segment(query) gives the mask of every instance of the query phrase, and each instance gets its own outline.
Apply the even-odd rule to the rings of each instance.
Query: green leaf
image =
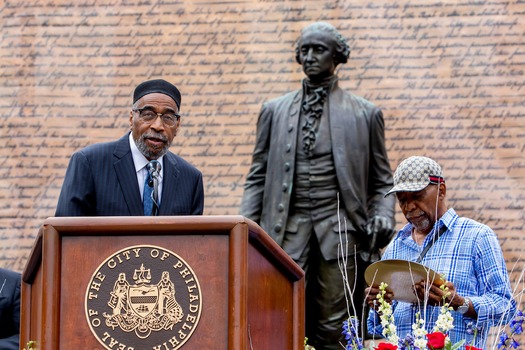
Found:
[[[452,344],[451,350],[456,350],[460,348],[465,342],[465,340],[463,339],[459,341],[453,345]]]

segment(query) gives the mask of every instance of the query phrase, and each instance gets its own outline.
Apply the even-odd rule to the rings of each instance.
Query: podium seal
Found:
[[[200,319],[202,305],[201,292],[197,277],[189,265],[175,253],[162,247],[147,245],[137,245],[122,249],[106,259],[93,274],[86,289],[85,302],[85,309],[87,321],[92,332],[99,342],[107,349],[137,350],[142,349],[178,349],[184,345],[193,333]]]

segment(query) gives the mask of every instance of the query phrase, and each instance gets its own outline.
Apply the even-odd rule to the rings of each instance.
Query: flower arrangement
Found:
[[[453,319],[450,312],[451,308],[445,301],[449,293],[445,283],[440,286],[444,292],[443,297],[443,303],[437,320],[432,333],[427,334],[424,327],[425,321],[421,318],[419,313],[416,314],[416,320],[412,327],[414,333],[408,335],[401,340],[397,335],[391,305],[385,301],[384,296],[386,292],[387,284],[383,282],[379,286],[380,292],[377,296],[379,304],[378,310],[383,328],[383,332],[386,342],[381,343],[373,350],[421,350],[425,349],[432,350],[457,350],[465,343],[465,339],[453,344],[452,344],[448,338],[447,332],[453,328]],[[363,349],[360,339],[352,333],[348,333],[347,328],[343,327],[343,331],[347,342],[346,350]],[[467,350],[476,350],[476,348],[468,345]],[[353,322],[358,322],[355,318]]]
[[[412,328],[412,333],[407,335],[403,338],[398,338],[391,305],[384,298],[388,284],[381,282],[380,287],[380,292],[377,296],[379,304],[378,310],[384,335],[386,341],[380,343],[376,346],[372,340],[367,349],[359,335],[359,319],[354,316],[343,322],[342,329],[346,344],[341,344],[341,348],[347,350],[473,350],[483,350],[471,344],[465,344],[465,338],[453,344],[447,334],[454,326],[451,312],[452,308],[446,301],[450,295],[444,276],[442,276],[442,283],[440,287],[443,292],[442,305],[437,319],[431,333],[427,333],[425,326],[425,320],[420,313],[416,313],[416,318]],[[516,337],[523,334],[523,324],[525,320],[525,315],[522,311],[518,310],[509,325],[502,325],[498,328],[499,340],[497,350],[519,349],[520,345]],[[339,229],[340,242],[339,264],[345,288],[345,293],[347,300],[347,308],[350,314],[350,310],[355,308],[346,267],[348,248],[346,230]],[[471,322],[467,326],[467,333],[473,335],[472,344],[481,328]],[[520,304],[525,288],[518,293],[517,303]],[[525,268],[519,276],[517,284],[522,281],[525,273]],[[305,339],[305,350],[316,350],[311,346],[307,345],[307,339]],[[496,350],[496,341],[491,348]]]
[[[425,322],[421,317],[419,313],[416,314],[416,320],[412,327],[413,333],[408,335],[402,339],[397,336],[391,306],[384,298],[387,284],[381,283],[378,297],[380,317],[386,342],[380,343],[376,346],[372,344],[369,350],[464,350],[483,350],[472,345],[466,345],[463,347],[465,340],[461,340],[453,344],[448,338],[447,334],[453,327],[453,319],[450,311],[452,310],[448,303],[444,302],[432,333],[427,333],[424,328]],[[509,324],[509,332],[502,332],[498,345],[498,349],[506,350],[509,349],[518,349],[520,345],[515,336],[523,333],[523,324],[525,321],[525,314],[520,309]],[[356,317],[351,317],[349,320],[344,322],[343,331],[347,343],[344,347],[345,350],[358,350],[365,349],[356,331],[359,327],[359,322]],[[469,329],[474,336],[474,340],[479,329],[474,324],[469,324]],[[448,292],[444,282],[441,287],[444,291],[443,301],[445,300]]]
[[[425,320],[421,318],[419,313],[416,314],[416,319],[412,327],[413,332],[405,337],[401,339],[397,336],[391,306],[384,298],[386,292],[387,284],[381,282],[378,297],[380,318],[383,329],[383,335],[387,341],[377,344],[377,346],[371,343],[370,350],[463,350],[483,350],[472,345],[464,345],[466,340],[461,340],[453,344],[448,337],[447,333],[453,328],[453,319],[450,311],[452,310],[448,303],[444,302],[440,310],[440,314],[431,333],[425,332]],[[500,328],[501,333],[497,347],[502,350],[519,349],[520,343],[515,339],[516,335],[523,334],[523,324],[525,321],[525,314],[519,309],[508,326]],[[343,333],[347,343],[342,347],[346,350],[359,350],[366,349],[363,344],[358,334],[359,324],[358,318],[352,317],[343,323]],[[474,339],[480,329],[470,322],[468,328]],[[444,282],[441,287],[444,292],[443,302],[446,299],[448,292]]]
[[[453,327],[453,318],[451,314],[452,307],[446,302],[449,292],[445,282],[440,287],[443,291],[443,302],[437,320],[430,334],[425,329],[425,321],[418,312],[412,328],[412,334],[408,334],[405,338],[399,338],[397,334],[391,305],[384,298],[388,285],[382,282],[379,287],[380,292],[377,296],[379,305],[378,310],[383,328],[383,334],[385,341],[376,345],[372,342],[368,350],[483,350],[472,345],[466,344],[464,339],[453,344],[448,337],[448,333]],[[508,326],[500,327],[501,334],[497,348],[501,350],[518,349],[520,345],[515,336],[523,333],[523,324],[525,320],[525,314],[519,309]],[[367,349],[364,345],[362,339],[359,335],[359,320],[353,316],[343,322],[342,328],[346,343],[341,345],[344,350],[362,350]],[[474,340],[480,329],[470,322],[468,329]],[[308,345],[305,338],[305,350],[316,350]]]

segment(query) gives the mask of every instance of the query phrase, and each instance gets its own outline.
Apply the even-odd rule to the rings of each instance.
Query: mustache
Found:
[[[415,217],[419,217],[425,214],[423,213],[425,212],[417,212],[419,213],[414,213],[408,214],[406,215],[406,219],[409,220]]]
[[[143,134],[142,133],[141,139],[143,140],[147,138],[152,138],[157,139],[163,142],[167,142],[168,140],[167,136],[163,135],[163,134],[151,131]]]

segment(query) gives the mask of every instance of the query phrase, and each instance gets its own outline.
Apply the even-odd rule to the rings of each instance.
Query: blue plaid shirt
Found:
[[[450,340],[454,343],[462,339],[466,339],[466,344],[484,349],[490,327],[508,323],[516,310],[507,270],[501,249],[495,233],[487,226],[467,218],[459,217],[453,209],[449,209],[437,222],[438,229],[443,225],[447,228],[426,254],[421,263],[444,276],[446,280],[454,283],[457,293],[464,297],[469,297],[478,315],[477,319],[468,318],[455,311],[451,311],[454,321],[454,327],[449,333]],[[440,312],[440,307],[426,306],[394,301],[392,306],[398,335],[402,340],[408,333],[412,334],[412,325],[415,320],[415,314],[420,310],[421,317],[425,319],[427,332],[431,333]],[[427,236],[422,247],[416,244],[411,235],[412,226],[409,222],[396,236],[385,251],[382,259],[401,259],[411,261],[416,261],[424,247],[432,241],[433,232]],[[369,333],[381,335],[382,329],[378,315],[375,311],[371,311],[367,320]],[[480,329],[473,344],[473,335],[467,333],[471,322]]]

